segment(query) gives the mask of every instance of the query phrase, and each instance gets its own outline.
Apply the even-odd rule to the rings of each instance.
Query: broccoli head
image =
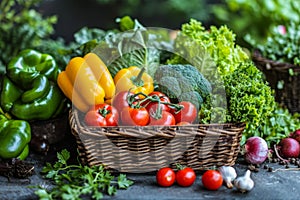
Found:
[[[159,66],[154,75],[154,79],[158,86],[159,90],[164,93],[170,98],[174,100],[175,99],[178,101],[189,101],[195,104],[197,107],[199,109],[207,96],[211,93],[212,88],[209,82],[196,68],[191,65],[185,64],[187,65],[181,65],[165,65]]]

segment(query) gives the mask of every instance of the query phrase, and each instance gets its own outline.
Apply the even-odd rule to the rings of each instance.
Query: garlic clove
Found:
[[[233,186],[232,182],[230,178],[227,178],[223,179],[227,188],[232,189],[233,187]]]
[[[238,178],[234,180],[234,185],[239,191],[243,193],[246,192],[247,192],[253,189],[254,185],[254,181],[251,179],[250,174],[251,176],[251,171],[249,170],[247,170],[244,176],[238,177]]]
[[[232,182],[237,176],[237,174],[234,168],[230,166],[222,166],[218,168],[218,170],[221,174],[225,183],[226,187],[230,189],[234,187],[233,186]]]

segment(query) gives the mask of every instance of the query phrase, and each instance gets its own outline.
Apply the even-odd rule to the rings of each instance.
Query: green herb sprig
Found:
[[[79,163],[70,165],[66,162],[70,159],[70,153],[65,149],[57,153],[57,157],[58,161],[54,164],[46,163],[46,166],[42,169],[42,173],[44,173],[46,178],[50,179],[54,182],[54,186],[50,189],[42,187],[35,191],[35,194],[39,196],[40,199],[80,199],[84,196],[89,195],[93,199],[102,199],[105,194],[112,195],[116,194],[117,189],[126,189],[134,183],[128,179],[125,174],[121,174],[117,177],[113,176],[107,169],[106,171],[103,165],[88,167],[90,166],[84,166]]]

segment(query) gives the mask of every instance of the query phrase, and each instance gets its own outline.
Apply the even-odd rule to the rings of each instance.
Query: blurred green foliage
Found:
[[[32,48],[39,47],[44,41],[47,38],[54,33],[54,29],[53,25],[57,22],[57,16],[43,17],[39,12],[35,10],[35,8],[41,0],[2,0],[0,3],[0,53],[0,74],[4,72],[6,65],[12,57],[16,55],[21,50],[25,48]]]
[[[291,22],[283,32],[278,29],[274,29],[270,34],[267,39],[264,43],[258,43],[250,38],[249,37],[249,41],[252,46],[254,50],[259,50],[263,57],[276,61],[285,63],[289,63],[300,66],[300,59],[299,55],[300,51],[300,23]],[[290,75],[294,74],[292,68],[290,71]]]
[[[209,10],[207,9],[207,5],[209,1],[203,0],[191,0],[187,1],[177,0],[124,0],[121,1],[117,0],[96,0],[99,4],[104,5],[110,5],[114,6],[114,9],[117,9],[117,13],[121,16],[128,15],[134,18],[142,19],[143,22],[149,26],[161,26],[176,27],[178,28],[181,23],[189,21],[190,17],[204,22],[209,20]]]
[[[220,4],[212,5],[212,11],[216,21],[215,23],[220,25],[225,24],[237,34],[237,42],[243,46],[248,47],[248,43],[246,37],[249,35],[254,39],[259,42],[263,42],[267,37],[269,33],[275,26],[282,25],[287,25],[290,21],[299,22],[300,20],[300,0],[223,0]]]

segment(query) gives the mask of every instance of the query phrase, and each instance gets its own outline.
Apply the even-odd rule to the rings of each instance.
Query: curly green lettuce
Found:
[[[201,22],[191,19],[189,23],[183,24],[180,32],[178,36],[175,41],[175,51],[178,52],[185,51],[184,55],[186,55],[186,60],[190,60],[199,54],[197,49],[201,48],[208,52],[216,65],[218,69],[221,76],[231,73],[238,68],[239,64],[248,60],[249,58],[243,49],[239,46],[235,44],[235,34],[225,25],[218,28],[214,26],[210,27],[209,31],[205,29]],[[177,57],[172,59],[178,59]],[[197,45],[193,44],[196,43]]]
[[[225,86],[228,99],[227,121],[230,122],[246,122],[246,128],[243,137],[243,141],[247,138],[256,134],[256,129],[268,119],[273,113],[275,106],[275,101],[272,89],[268,85],[264,80],[262,72],[258,70],[252,62],[248,62],[240,65],[241,66],[232,73],[227,75],[224,79]]]

